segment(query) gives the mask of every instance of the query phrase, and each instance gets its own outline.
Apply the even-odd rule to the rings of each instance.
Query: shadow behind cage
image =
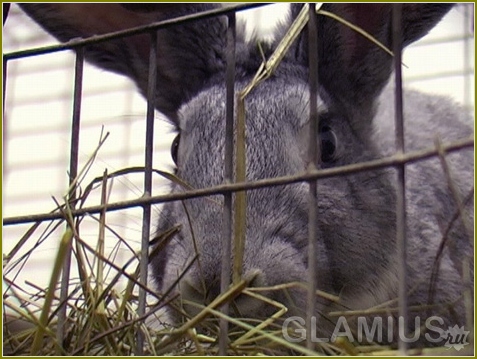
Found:
[[[9,218],[4,219],[4,253],[11,253],[17,242],[34,222],[42,223],[35,231],[35,242],[30,235],[24,236],[26,244],[8,260],[23,254],[27,256],[34,252],[55,252],[58,240],[64,235],[65,222],[57,222],[71,210],[81,219],[68,224],[74,228],[81,228],[81,233],[89,233],[78,225],[90,221],[92,241],[108,232],[112,240],[104,244],[111,248],[108,263],[128,263],[132,259],[138,265],[142,256],[142,279],[137,269],[122,270],[129,275],[123,277],[123,287],[126,291],[132,280],[146,285],[145,273],[150,239],[154,229],[150,221],[154,219],[154,205],[165,199],[169,200],[187,197],[170,195],[161,198],[157,189],[167,190],[157,173],[152,172],[152,168],[162,167],[163,163],[153,162],[153,152],[164,150],[164,145],[154,145],[153,121],[155,116],[151,100],[148,107],[135,95],[120,93],[120,100],[98,96],[108,91],[118,92],[118,87],[132,88],[127,81],[120,79],[111,84],[110,77],[105,77],[91,94],[86,94],[81,88],[90,78],[104,75],[100,72],[83,75],[83,59],[81,46],[74,46],[76,56],[69,55],[69,59],[59,62],[54,54],[64,48],[58,48],[50,55],[34,56],[35,50],[10,54],[4,57],[4,69],[6,66],[6,97],[4,119],[6,151],[5,176],[8,181],[15,182],[15,172],[27,172],[28,181],[16,186],[17,195],[6,194],[5,208]],[[467,32],[463,37],[463,90],[460,99],[470,108],[473,97],[473,73],[469,53],[474,53],[470,45],[472,36]],[[46,181],[53,184],[55,198],[63,206],[63,210],[52,214],[27,215],[37,213],[35,203],[42,191],[38,184],[41,176],[47,176]],[[127,170],[128,176],[117,176],[111,184],[97,180],[95,197],[90,198],[84,203],[78,203],[75,199],[83,199],[91,179],[103,175],[103,166],[110,173],[144,162],[145,155],[146,170],[140,171]],[[16,269],[6,273],[9,281],[3,284],[9,288],[24,269],[45,266],[41,259],[16,262]],[[21,142],[15,147],[15,136],[31,137],[36,137],[43,132],[48,132],[49,136],[38,148],[31,148],[32,152],[23,152]],[[34,296],[44,297],[47,293],[38,289],[46,286],[50,280],[51,268],[39,278],[41,283],[29,283],[30,288],[24,292]],[[13,89],[19,85],[15,81],[18,70],[20,82],[22,77],[28,76],[27,87],[33,88],[33,93],[22,99]],[[137,306],[139,318],[146,312],[145,292],[136,286],[133,293],[139,295]],[[62,169],[58,178],[52,178],[39,172],[46,166],[59,164]],[[217,189],[204,190],[198,194],[228,193],[246,188],[234,185]],[[70,280],[64,275],[62,287],[67,288],[64,283],[80,287],[83,273],[74,273]],[[103,214],[107,220],[100,216],[103,209],[99,202],[108,202],[107,209],[118,213],[111,226],[102,224],[111,220],[110,213]],[[106,146],[108,141],[121,143],[120,156],[117,152],[109,154]],[[139,354],[143,352],[144,334],[140,334],[135,348],[126,348]],[[55,121],[48,124],[36,119],[36,114],[47,111],[47,117],[56,117]],[[85,177],[76,190],[67,189],[65,182],[77,184],[75,178],[82,175],[85,169]],[[104,146],[99,148],[106,133],[101,133],[98,123],[105,123],[105,132],[111,133]],[[122,271],[119,265],[115,270],[109,269],[104,278],[114,278]],[[78,147],[83,138],[97,138],[89,147]],[[52,96],[49,87],[58,82],[52,79],[61,79],[62,84]],[[16,62],[31,62],[26,71],[16,69]],[[37,72],[48,73],[47,84],[44,77],[33,83]],[[135,217],[136,224],[134,232],[129,229],[130,225],[121,225]],[[21,112],[22,101],[33,102],[33,107]],[[59,76],[53,76],[62,66],[70,72],[66,78],[62,72]],[[92,108],[93,116],[90,120],[84,116],[85,107]],[[49,101],[50,96],[55,98],[54,105],[45,110],[44,102]],[[41,162],[34,159],[34,152],[47,154]],[[470,6],[457,7],[457,13],[469,12]],[[57,133],[71,133],[71,151],[68,137]],[[57,301],[69,293],[63,289],[64,293],[58,293]],[[94,165],[89,169],[88,161],[95,157]],[[17,26],[12,28],[12,36],[21,29]],[[76,246],[74,253],[78,257],[82,251]],[[65,206],[63,196],[71,203],[69,208]],[[153,352],[153,344],[148,342],[147,350]],[[449,77],[455,75],[451,70],[443,74]],[[16,9],[12,9],[12,17],[19,16]],[[71,113],[73,113],[73,127],[69,127]],[[154,155],[154,160],[161,159],[162,155]],[[39,61],[40,57],[46,59],[42,65]],[[94,262],[91,256],[85,263]],[[16,115],[27,120],[16,120]],[[63,89],[68,89],[67,94],[62,94]],[[69,168],[67,177],[64,168]],[[134,323],[132,311],[130,321]],[[98,155],[93,155],[99,147]],[[424,80],[431,81],[427,75]],[[57,101],[63,97],[66,101]],[[51,210],[56,206],[47,206]],[[19,223],[31,223],[26,226]],[[13,227],[22,228],[13,231]],[[118,186],[126,189],[117,190]],[[112,109],[118,111],[111,114]],[[35,175],[37,168],[39,175]]]

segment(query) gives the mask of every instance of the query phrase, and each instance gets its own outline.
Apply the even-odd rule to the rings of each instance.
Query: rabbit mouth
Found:
[[[208,312],[207,319],[200,326],[199,330],[207,332],[208,325],[218,325],[218,317],[213,315],[212,311],[222,311],[224,303],[228,303],[228,310],[226,315],[246,323],[253,325],[273,318],[270,325],[279,325],[287,318],[291,316],[299,316],[305,319],[306,311],[306,302],[305,302],[307,287],[306,283],[298,281],[283,283],[272,284],[266,280],[270,279],[262,269],[250,269],[243,276],[244,286],[234,292],[234,285],[232,284],[227,292],[220,294],[220,279],[213,280],[206,283],[199,281],[199,277],[193,274],[188,275],[177,285],[180,296],[178,307],[180,308],[173,316],[174,322],[179,322],[185,319],[192,319],[196,317],[204,316],[204,312]],[[320,318],[323,310],[330,302],[331,295],[323,293],[317,296],[316,313]]]
[[[219,310],[223,303],[229,303],[229,315],[238,318],[257,318],[270,310],[266,310],[267,305],[265,297],[269,293],[266,289],[266,277],[264,272],[259,269],[255,269],[248,271],[243,277],[244,287],[234,293],[232,284],[231,289],[222,294],[220,292],[220,284],[218,279],[206,282],[199,280],[198,276],[190,275],[186,276],[179,285],[179,290],[182,310],[189,317],[193,317],[197,315],[208,306],[215,310]],[[216,302],[221,304],[216,306]],[[222,302],[221,298],[224,298]]]

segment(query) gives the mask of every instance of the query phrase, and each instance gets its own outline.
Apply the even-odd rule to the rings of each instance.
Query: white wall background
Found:
[[[68,180],[67,176],[72,105],[74,57],[69,51],[8,62],[6,100],[4,119],[3,195],[3,217],[48,212],[55,208],[52,196],[60,200],[67,190]],[[143,147],[145,135],[145,101],[137,94],[131,81],[86,65],[85,69],[80,142],[80,168],[84,165],[96,147],[103,126],[110,136],[83,183],[83,187],[106,169],[110,172],[130,166],[143,166]],[[473,109],[474,89],[474,70],[473,3],[457,6],[429,36],[407,49],[404,56],[406,84],[424,91],[448,95]],[[3,34],[3,53],[55,43],[54,39],[49,36],[22,14],[16,6],[12,6]],[[51,265],[63,227],[39,246],[21,274],[20,281],[29,280],[41,285],[48,283]],[[108,222],[134,249],[139,247],[141,227],[141,209],[133,209],[108,215]],[[168,125],[158,114],[156,124],[154,168],[172,170],[169,148],[174,135]],[[139,197],[141,193],[142,176],[132,176],[114,183],[109,202]],[[266,24],[265,32],[269,31],[274,20],[283,16],[283,10],[288,4],[280,4],[249,15],[256,22]],[[8,253],[31,224],[3,227],[3,253]],[[94,244],[97,237],[97,227],[92,220],[91,231],[83,230],[83,235]],[[156,180],[153,196],[168,190],[164,181]],[[111,249],[118,241],[111,234],[106,245]],[[98,203],[96,198],[90,205]]]

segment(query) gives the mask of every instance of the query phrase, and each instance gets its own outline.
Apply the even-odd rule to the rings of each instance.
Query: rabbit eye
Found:
[[[336,148],[337,139],[335,134],[329,126],[323,126],[320,131],[321,149],[321,160],[323,163],[327,163],[331,162],[335,160]]]
[[[178,149],[180,141],[180,134],[178,134],[174,139],[171,146],[171,156],[177,167],[178,164]]]

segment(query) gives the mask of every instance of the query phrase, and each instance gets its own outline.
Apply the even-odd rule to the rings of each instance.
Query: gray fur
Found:
[[[318,298],[317,312],[321,333],[328,336],[334,328],[327,312],[337,309],[366,309],[397,298],[398,289],[395,218],[395,169],[389,168],[318,180],[317,240],[318,248],[317,288],[341,296],[339,305]],[[225,25],[223,18],[193,23],[159,32],[158,89],[156,107],[171,117],[180,131],[177,175],[196,189],[223,183],[225,98]],[[387,85],[392,71],[392,58],[331,20],[320,18],[319,66],[320,92],[318,103],[323,122],[332,129],[337,139],[335,160],[323,167],[334,167],[376,159],[394,154],[394,123],[392,85]],[[462,257],[472,254],[469,239],[460,218],[455,221],[441,257],[434,293],[429,295],[432,268],[445,230],[457,208],[438,158],[406,165],[406,182],[409,290],[409,305],[441,304],[437,308],[412,314],[428,316],[437,314],[446,319],[445,326],[465,323],[462,295],[465,288],[462,277]],[[247,179],[252,180],[296,174],[305,171],[307,161],[305,154],[309,103],[306,34],[298,40],[273,77],[255,89],[247,99]],[[307,271],[308,187],[305,183],[254,190],[247,193],[248,202],[247,237],[243,267],[244,277],[250,279],[252,286],[268,286],[305,280]],[[217,196],[164,204],[158,223],[158,234],[179,223],[183,228],[152,261],[152,278],[162,292],[168,290],[196,254],[192,238],[195,238],[199,257],[172,292],[182,294],[182,299],[207,304],[219,293],[223,224],[222,197]],[[455,104],[446,99],[405,90],[404,95],[407,150],[433,147],[436,134],[444,141],[466,138],[473,133],[473,119]],[[355,20],[385,44],[390,46],[390,7],[385,4],[324,4],[325,9]],[[449,9],[450,5],[424,4],[404,5],[404,40],[407,44],[424,35]],[[111,52],[107,57],[97,58],[103,47],[99,45],[88,56],[93,62],[131,77],[144,93],[147,59]],[[473,154],[470,149],[446,156],[462,199],[473,191]],[[253,45],[246,45],[240,33],[237,48],[237,90],[242,89],[258,68],[260,57]],[[304,315],[306,292],[291,288],[288,293],[271,291],[267,294],[289,306],[289,315]],[[262,318],[272,313],[274,309],[240,295],[235,302],[240,316]],[[160,19],[202,10],[203,5],[178,5],[177,11],[155,16]],[[466,221],[473,224],[473,204],[471,200],[466,207]],[[40,22],[35,4],[22,7]],[[171,192],[185,191],[179,185],[171,184]],[[193,315],[198,310],[186,305],[184,309]],[[294,4],[291,14],[296,14],[299,8]],[[54,33],[54,26],[42,25]],[[134,47],[125,40],[125,49]],[[63,23],[70,33],[76,31]],[[173,316],[179,319],[178,313],[171,309]],[[284,33],[285,25],[276,32]]]

